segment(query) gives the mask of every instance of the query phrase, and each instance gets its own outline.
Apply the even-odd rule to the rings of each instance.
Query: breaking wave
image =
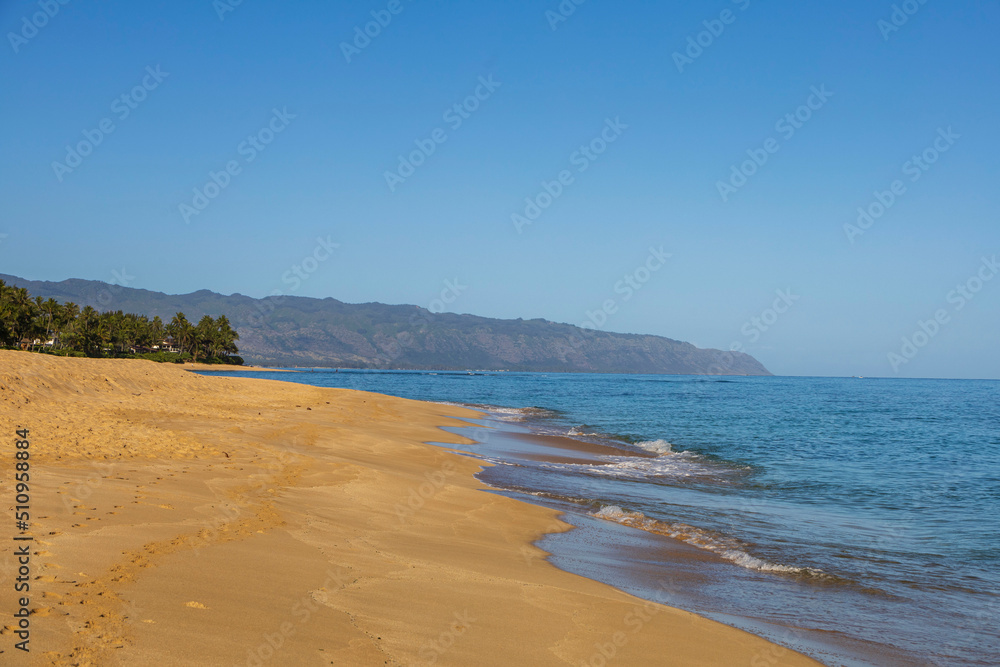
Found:
[[[669,523],[650,518],[639,512],[629,512],[616,505],[608,505],[590,514],[594,517],[680,540],[695,547],[710,551],[737,565],[748,569],[766,572],[790,574],[822,578],[827,576],[824,572],[816,568],[796,567],[773,563],[754,556],[748,553],[732,540],[683,523]]]
[[[636,446],[647,451],[662,455],[670,454],[674,453],[671,443],[661,439],[650,441],[643,441],[635,443]]]

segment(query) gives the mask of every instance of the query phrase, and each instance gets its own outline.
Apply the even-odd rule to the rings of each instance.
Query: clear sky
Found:
[[[2,128],[0,272],[41,280],[98,279],[175,294],[204,288],[259,297],[276,292],[360,302],[410,303],[485,316],[596,324],[608,331],[658,334],[708,347],[742,346],[777,374],[1000,378],[1000,269],[982,261],[1000,255],[1000,76],[1000,4],[985,0],[820,3],[748,0],[693,3],[652,1],[442,2],[415,0],[350,2],[234,0],[113,2],[0,1],[0,124]],[[860,206],[874,215],[858,224]]]

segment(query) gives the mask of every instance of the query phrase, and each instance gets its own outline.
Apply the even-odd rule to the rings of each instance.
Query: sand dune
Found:
[[[552,511],[488,493],[473,477],[481,463],[422,442],[457,440],[437,428],[475,414],[463,409],[372,394],[243,378],[202,377],[168,364],[126,360],[65,359],[0,350],[0,431],[3,435],[4,505],[13,512],[12,476],[15,428],[30,428],[32,513],[31,654],[17,651],[10,621],[0,635],[2,664],[211,665],[801,665],[817,663],[761,639],[689,613],[641,601],[610,587],[555,569],[531,543],[547,531],[564,529]],[[6,545],[0,563],[3,579],[0,608],[7,619],[16,607],[10,579],[17,567]],[[0,524],[0,537],[7,546],[15,533],[12,516]]]

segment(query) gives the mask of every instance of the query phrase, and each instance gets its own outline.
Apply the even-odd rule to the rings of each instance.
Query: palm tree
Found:
[[[0,345],[5,346],[9,346],[13,344],[14,340],[14,321],[13,288],[6,285],[4,281],[0,280]]]
[[[133,314],[129,314],[125,317],[129,318],[133,333],[132,345],[143,348],[150,348],[154,343],[154,337],[153,328],[147,317]]]
[[[106,329],[103,325],[100,314],[90,306],[85,306],[75,322],[69,337],[73,348],[82,352],[88,356],[100,356],[107,337]]]
[[[129,347],[131,340],[131,333],[128,318],[121,310],[118,311],[103,313],[100,319],[113,353],[122,354]]]
[[[177,312],[166,329],[168,335],[172,337],[176,345],[181,349],[186,351],[190,351],[192,342],[195,337],[194,327],[190,323],[182,312]]]
[[[13,311],[13,330],[15,343],[33,339],[36,327],[36,305],[26,288],[13,288],[11,299]]]
[[[64,303],[61,316],[64,323],[68,323],[76,319],[80,313],[80,307],[72,301]]]
[[[53,327],[57,316],[61,310],[60,304],[53,298],[50,298],[39,305],[40,309],[46,316],[46,336],[49,337],[53,334]]]
[[[155,316],[149,325],[150,336],[151,340],[151,345],[156,344],[160,344],[163,340],[165,333],[164,326],[159,316]]]
[[[66,302],[56,314],[55,325],[55,330],[59,333],[58,344],[59,348],[65,347],[66,343],[62,339],[62,334],[71,328],[80,314],[80,308],[73,302]]]
[[[237,354],[238,350],[235,341],[239,340],[239,335],[237,331],[233,329],[227,317],[223,315],[216,320],[216,326],[218,330],[220,351],[226,354]]]
[[[214,319],[207,314],[200,319],[195,331],[195,339],[192,348],[193,360],[197,361],[199,353],[204,353],[204,356],[209,357],[215,356],[215,352],[218,346],[218,333],[216,328]]]

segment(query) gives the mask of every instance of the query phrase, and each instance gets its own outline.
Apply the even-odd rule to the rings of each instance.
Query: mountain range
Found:
[[[658,336],[602,332],[540,319],[503,320],[465,314],[435,313],[415,305],[347,304],[332,298],[323,299],[289,296],[273,296],[257,299],[239,294],[224,295],[204,290],[178,296],[91,280],[71,279],[58,282],[36,281],[0,274],[6,284],[27,288],[33,295],[105,310],[120,310],[169,320],[176,312],[183,312],[191,322],[206,316],[226,315],[240,334],[239,351],[247,362],[255,365],[357,368],[673,374],[770,375],[766,368],[749,354],[697,348],[692,344]]]

